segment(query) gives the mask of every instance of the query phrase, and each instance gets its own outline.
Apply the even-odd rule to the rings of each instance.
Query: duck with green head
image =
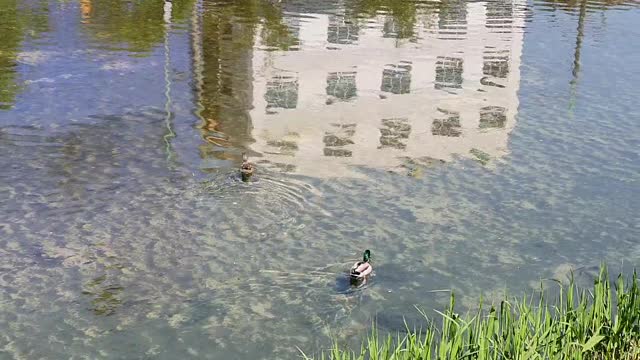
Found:
[[[350,278],[352,282],[357,282],[364,279],[373,272],[373,268],[370,263],[371,253],[368,249],[364,251],[362,260],[355,263],[352,267],[350,271]]]

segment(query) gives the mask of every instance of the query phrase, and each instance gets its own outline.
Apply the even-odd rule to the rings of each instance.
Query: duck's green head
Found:
[[[370,249],[369,251],[368,249],[364,251],[363,256],[363,262],[369,262],[371,255]]]

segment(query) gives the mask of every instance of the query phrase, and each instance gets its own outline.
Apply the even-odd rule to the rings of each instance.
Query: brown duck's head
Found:
[[[245,153],[242,153],[242,162],[241,169],[245,170],[246,169],[253,169],[253,164],[250,163]]]
[[[254,172],[254,168],[253,164],[249,163],[248,159],[245,153],[242,153],[242,159],[243,161],[241,166],[240,171],[242,178],[243,181],[248,181],[251,176],[252,176]]]

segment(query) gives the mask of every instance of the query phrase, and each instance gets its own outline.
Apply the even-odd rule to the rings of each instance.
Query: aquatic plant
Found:
[[[365,359],[379,360],[394,359],[566,359],[633,360],[640,359],[640,292],[635,271],[629,283],[619,274],[612,289],[606,268],[602,266],[592,290],[580,289],[574,285],[573,277],[568,285],[560,285],[560,292],[554,302],[548,302],[544,293],[527,297],[502,300],[497,307],[492,305],[487,312],[481,301],[478,310],[463,317],[454,312],[455,298],[452,293],[448,308],[443,312],[438,312],[442,322],[441,327],[432,322],[427,329],[407,329],[406,335],[380,337],[375,327],[358,352],[343,349],[335,338],[333,348],[320,354],[320,359],[346,360]],[[425,311],[419,312],[429,321]],[[303,353],[305,360],[311,358]]]

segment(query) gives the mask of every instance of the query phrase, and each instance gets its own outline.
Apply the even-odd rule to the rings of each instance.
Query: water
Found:
[[[414,304],[433,314],[448,303],[449,290],[455,291],[462,310],[473,306],[482,293],[488,300],[537,288],[542,278],[564,279],[575,268],[578,281],[587,286],[601,260],[626,271],[640,264],[640,198],[640,113],[636,104],[640,74],[640,14],[637,1],[582,2],[520,1],[461,2],[397,1],[173,1],[172,6],[159,1],[0,1],[0,299],[0,359],[132,358],[291,359],[327,347],[330,334],[355,347],[375,320],[384,331],[401,331],[406,321],[420,323]],[[350,290],[343,274],[366,247],[373,252],[375,276],[364,289]],[[259,168],[251,183],[239,182],[237,170],[244,151]]]

